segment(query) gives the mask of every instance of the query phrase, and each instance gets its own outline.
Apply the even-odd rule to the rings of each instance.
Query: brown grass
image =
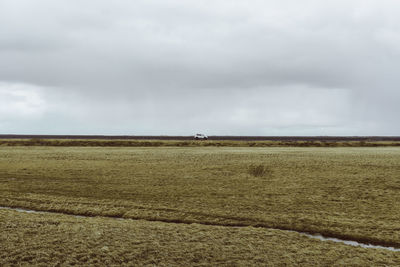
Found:
[[[310,266],[373,266],[388,265],[395,266],[400,264],[400,254],[395,252],[355,247],[329,242],[322,242],[293,233],[276,230],[248,227],[244,228],[208,226],[196,224],[187,225],[140,221],[125,221],[103,218],[76,218],[72,216],[45,214],[25,214],[12,211],[0,210],[0,266],[14,265],[47,266],[150,266]]]
[[[272,173],[272,171],[267,167],[261,164],[255,165],[253,165],[253,164],[249,166],[249,174],[255,177],[264,177],[268,175],[269,177]]]
[[[80,215],[120,217],[156,221],[224,225],[249,225],[267,228],[290,229],[400,247],[400,233],[399,229],[400,213],[399,175],[400,171],[400,149],[395,147],[379,148],[310,148],[188,147],[104,147],[5,147],[0,147],[0,206],[18,207]],[[263,166],[265,173],[260,176],[249,173],[249,166]],[[2,238],[7,232],[6,228],[0,228]],[[262,257],[259,251],[252,256]],[[21,218],[21,230],[25,227]],[[22,235],[20,240],[28,239]],[[288,248],[284,253],[291,253]],[[328,255],[326,260],[332,260]]]

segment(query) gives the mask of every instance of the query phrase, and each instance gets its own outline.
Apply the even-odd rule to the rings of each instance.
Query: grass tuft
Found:
[[[259,165],[250,165],[248,171],[249,174],[255,177],[264,177],[271,174],[271,170],[267,167],[261,164],[257,164]]]

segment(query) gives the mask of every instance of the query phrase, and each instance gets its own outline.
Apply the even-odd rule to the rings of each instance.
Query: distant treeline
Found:
[[[188,141],[168,140],[106,140],[72,139],[45,139],[33,138],[31,139],[6,139],[0,140],[0,146],[67,146],[94,147],[179,147],[207,147],[205,146],[214,147],[367,147],[390,146],[400,146],[400,141],[236,141],[228,140],[220,141],[214,140],[200,141],[192,140]]]

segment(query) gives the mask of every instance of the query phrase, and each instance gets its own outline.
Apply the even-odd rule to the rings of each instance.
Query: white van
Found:
[[[200,134],[198,133],[194,135],[194,139],[197,140],[207,140],[208,138],[208,136],[204,134]]]

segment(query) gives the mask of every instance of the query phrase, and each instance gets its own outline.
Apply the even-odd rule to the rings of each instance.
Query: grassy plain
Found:
[[[138,220],[119,220],[108,218],[77,218],[70,216],[51,214],[27,214],[4,210],[0,210],[0,242],[2,246],[0,252],[0,266],[14,265],[43,266],[189,266],[345,266],[399,266],[400,257],[398,253],[384,250],[363,248],[328,242],[323,242],[303,236],[293,232],[249,227],[228,227],[193,224],[188,225]]]
[[[252,258],[284,264],[287,255],[293,263],[310,263],[306,259],[322,263],[338,263],[337,251],[349,251],[346,255],[361,263],[400,264],[399,253],[357,248],[307,239],[296,234],[266,228],[284,229],[315,233],[378,244],[400,247],[400,148],[394,147],[325,148],[279,147],[258,148],[254,147],[79,147],[1,146],[0,151],[0,206],[17,207],[79,215],[142,219],[147,221],[120,221],[104,218],[88,218],[77,223],[77,228],[71,227],[76,218],[56,215],[17,214],[11,211],[0,210],[0,229],[1,243],[7,243],[11,247],[30,235],[19,234],[43,224],[43,233],[39,229],[30,236],[39,236],[44,244],[36,247],[34,238],[28,242],[31,248],[50,250],[53,245],[65,251],[73,250],[69,245],[75,244],[77,253],[88,249],[84,240],[92,239],[91,229],[99,228],[113,237],[110,242],[127,244],[117,258],[124,259],[124,249],[135,248],[134,241],[141,228],[147,235],[140,236],[154,258],[158,249],[166,263],[169,253],[176,256],[174,263],[188,264],[184,259],[185,251],[200,263],[210,263],[206,258],[216,263],[232,263],[241,258],[248,259]],[[212,249],[206,252],[201,244],[208,244]],[[163,244],[152,248],[153,241]],[[207,236],[221,237],[210,241]],[[42,237],[47,233],[55,239]],[[90,230],[78,231],[79,226]],[[56,221],[65,228],[58,226],[52,222]],[[220,250],[227,252],[220,254],[214,252]],[[3,262],[5,252],[0,252]],[[61,244],[53,240],[65,240]],[[254,226],[237,228],[231,226]],[[171,234],[170,240],[164,235]],[[195,239],[191,244],[190,236]],[[143,260],[148,264],[152,261]]]

